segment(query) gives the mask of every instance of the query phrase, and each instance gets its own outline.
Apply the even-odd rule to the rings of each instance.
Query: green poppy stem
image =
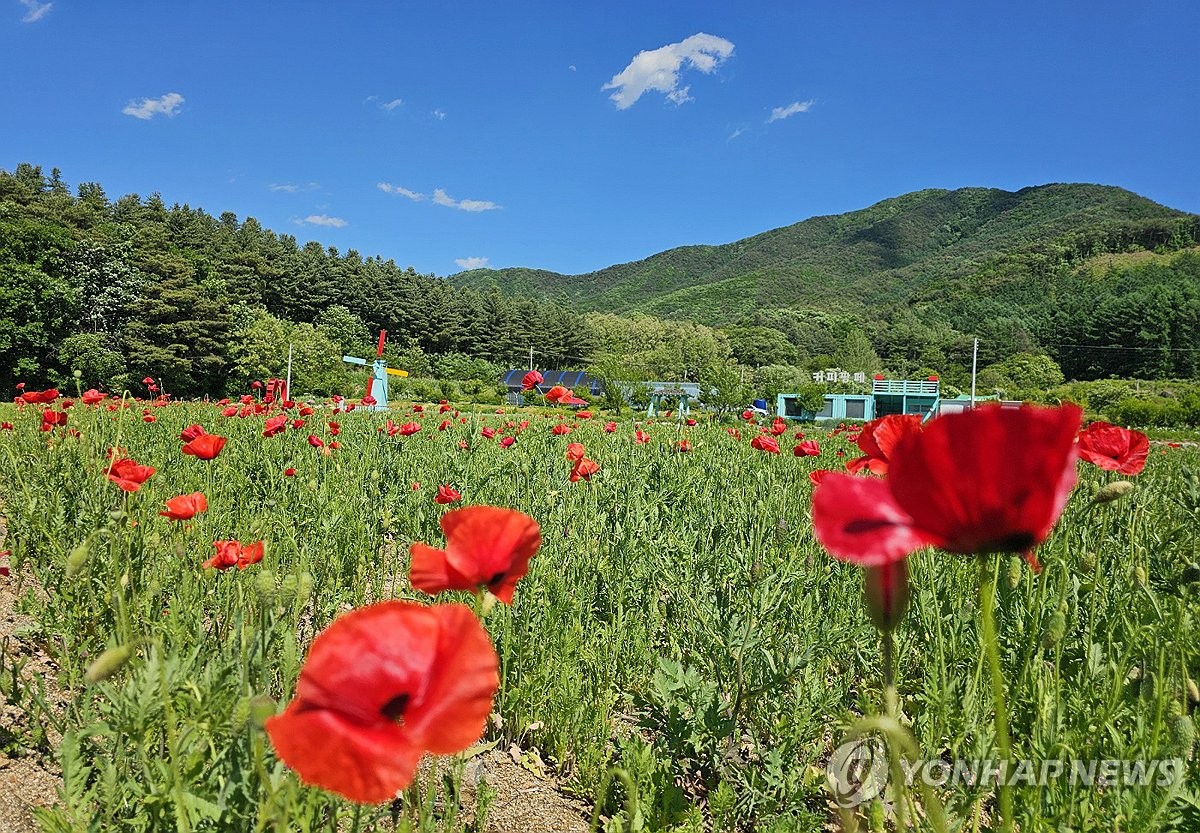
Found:
[[[1011,741],[995,617],[996,567],[995,560],[981,554],[979,558],[981,579],[980,584],[981,629],[982,648],[985,654],[990,671],[994,710],[995,737],[1001,758],[1001,778],[998,784],[999,800],[999,830],[1008,833],[1013,830],[1013,800],[1011,788],[1007,781],[1012,762],[1011,757]]]

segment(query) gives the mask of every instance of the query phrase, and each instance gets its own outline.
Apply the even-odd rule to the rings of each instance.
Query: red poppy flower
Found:
[[[399,426],[398,431],[402,436],[410,436],[420,432],[421,428],[420,424],[410,421]]]
[[[264,546],[261,540],[248,545],[244,545],[235,540],[212,542],[217,551],[214,557],[204,562],[202,567],[207,568],[211,567],[222,571],[236,566],[240,570],[262,560],[264,552]]]
[[[522,388],[523,392],[527,392],[531,391],[538,385],[544,381],[542,374],[534,369],[524,374],[522,381]]]
[[[52,388],[40,392],[36,391],[26,391],[18,398],[29,404],[49,404],[55,401],[59,396],[59,390]]]
[[[484,427],[481,431],[483,437],[490,439],[495,437],[496,433],[496,429],[489,427]]]
[[[263,382],[256,380],[251,383],[252,389],[258,390],[263,388]]]
[[[107,398],[107,394],[102,393],[95,389],[90,389],[82,394],[81,399],[86,406],[93,406]]]
[[[474,590],[484,586],[504,603],[510,604],[517,582],[527,574],[529,561],[541,545],[540,527],[533,518],[515,510],[489,506],[473,506],[447,512],[440,521],[448,543],[444,552],[417,541],[411,545],[410,581],[414,587],[432,595],[445,590]]]
[[[415,413],[424,413],[424,406],[421,404],[414,404],[411,410]]]
[[[565,435],[571,433],[572,427],[564,423],[557,423],[551,430],[554,435]]]
[[[292,430],[299,430],[305,426],[306,422],[304,419],[297,418],[292,420],[291,424]]]
[[[314,413],[314,409],[309,405],[303,405],[298,411],[299,416],[304,417],[310,416]]]
[[[616,422],[611,421],[605,423],[602,430],[606,433],[615,433],[617,426]]]
[[[0,425],[0,430],[12,431],[15,428],[11,422],[2,422]]]
[[[808,476],[811,483],[814,487],[818,485],[829,475],[834,473],[828,470],[819,469],[809,472]]]
[[[785,433],[787,429],[787,424],[781,417],[777,417],[772,421],[771,430],[772,435],[778,437]]]
[[[651,439],[649,435],[645,433],[640,429],[636,429],[634,439],[635,444],[645,444],[649,443]]]
[[[368,407],[376,405],[379,401],[373,396],[368,394],[362,397],[360,401],[363,406]],[[347,411],[352,411],[356,407],[352,404],[347,407]]]
[[[583,420],[591,419],[593,415],[591,411],[585,410],[581,410],[575,414],[575,418]]]
[[[206,432],[198,423],[184,428],[180,434],[180,440],[187,444],[201,435],[202,437]]]
[[[221,436],[209,434],[202,434],[184,445],[181,450],[186,455],[194,456],[198,459],[208,461],[217,457],[227,442],[227,438]]]
[[[325,445],[323,440],[315,435],[310,434],[307,440],[311,447],[317,448],[321,448]]]
[[[562,402],[563,400],[572,398],[572,394],[569,389],[561,385],[555,385],[544,395],[547,402]]]
[[[876,566],[866,567],[864,571],[864,594],[869,615],[875,625],[880,631],[887,632],[894,630],[903,617],[909,603],[909,588],[906,558]]]
[[[108,479],[124,491],[129,492],[136,492],[145,481],[155,473],[155,468],[148,466],[143,466],[128,458],[120,458],[112,462],[107,472]]]
[[[754,411],[748,409],[744,410],[741,416],[743,420],[750,422],[754,421],[756,416]]]
[[[580,480],[590,480],[590,477],[600,470],[600,465],[586,456],[576,461],[569,476],[570,482],[577,482]]]
[[[845,465],[851,473],[856,473],[865,468],[872,474],[886,475],[891,452],[904,437],[921,430],[922,420],[920,415],[912,414],[893,414],[873,420],[865,424],[856,441],[864,456],[852,460]]]
[[[261,436],[268,437],[272,437],[286,430],[289,418],[286,414],[281,414],[268,418],[264,423],[264,429]]]
[[[1130,476],[1139,474],[1144,468],[1149,450],[1149,440],[1145,434],[1097,420],[1089,424],[1078,436],[1077,449],[1080,457],[1104,470],[1115,471]]]
[[[506,436],[501,439],[499,443],[500,447],[504,448],[508,448],[512,446],[516,441],[515,437],[510,436]]]
[[[686,423],[689,427],[693,427],[697,425],[697,421],[693,418],[687,418]]]
[[[773,454],[780,454],[780,449],[777,441],[771,436],[763,434],[758,434],[751,442],[751,447],[758,450]]]
[[[223,416],[228,417],[233,417],[237,415],[240,410],[235,406],[230,405],[224,408],[221,412]]]
[[[738,429],[734,428],[727,428],[726,430],[728,434],[736,440],[740,440],[742,435]]]
[[[574,463],[581,459],[585,456],[585,449],[582,443],[574,442],[568,445],[565,454],[566,459]]]
[[[820,446],[816,440],[805,440],[795,446],[794,451],[794,456],[800,457],[809,456],[819,456],[821,452]]]
[[[906,436],[892,451],[886,480],[835,474],[826,476],[813,493],[814,530],[824,547],[837,558],[869,566],[893,562],[926,545],[961,554],[1008,552],[1026,553],[1046,538],[1066,503],[1076,478],[1074,438],[1082,412],[1073,404],[1056,408],[983,408],[939,418],[922,431]]]
[[[297,682],[295,695],[282,714],[269,718],[264,725],[279,758],[297,773],[301,780],[361,803],[378,803],[392,799],[411,782],[424,752],[444,755],[458,753],[475,743],[482,734],[499,682],[497,657],[489,636],[470,609],[460,604],[429,606],[394,600],[361,607],[339,617],[315,638]]]
[[[693,444],[687,439],[685,438],[678,441],[676,444],[678,451],[683,452],[689,452],[693,450]]]
[[[450,428],[452,424],[450,420],[445,419],[438,425],[437,429],[439,432],[443,432]]]
[[[284,476],[290,477],[295,476],[296,472],[295,468],[289,466],[284,472]]]
[[[436,503],[444,505],[450,504],[459,501],[462,496],[460,492],[447,485],[440,485],[434,499]]]
[[[67,422],[68,417],[66,413],[47,409],[42,412],[41,421],[41,431],[46,432],[50,431],[59,426],[64,426]]]
[[[172,498],[165,502],[166,510],[159,513],[160,515],[176,521],[190,519],[200,512],[206,511],[208,507],[205,495],[200,492],[195,492],[188,495],[183,495]]]

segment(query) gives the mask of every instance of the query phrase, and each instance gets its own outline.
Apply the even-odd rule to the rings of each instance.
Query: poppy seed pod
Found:
[[[91,663],[84,675],[85,683],[94,684],[109,678],[127,663],[132,655],[132,650],[127,644],[107,649]]]
[[[902,559],[884,565],[867,567],[864,571],[864,592],[866,603],[871,620],[880,631],[887,632],[893,631],[906,612],[909,599],[909,592],[906,560]]]

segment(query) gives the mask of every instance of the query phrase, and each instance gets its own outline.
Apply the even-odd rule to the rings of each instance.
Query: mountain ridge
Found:
[[[996,258],[1048,246],[1064,246],[1079,238],[1127,236],[1149,242],[1169,236],[1176,221],[1195,225],[1199,216],[1162,205],[1118,186],[1076,183],[1052,183],[1008,191],[993,188],[925,189],[885,199],[865,208],[841,214],[816,216],[725,244],[690,244],[575,276],[526,267],[464,271],[447,278],[455,285],[481,287],[494,284],[503,291],[560,296],[586,311],[640,312],[719,325],[757,307],[873,305],[902,300],[921,290],[927,282],[967,274]]]

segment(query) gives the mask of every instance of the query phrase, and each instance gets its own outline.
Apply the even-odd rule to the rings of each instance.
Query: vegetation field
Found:
[[[884,711],[880,637],[864,609],[862,570],[831,558],[813,537],[810,475],[860,455],[847,430],[663,421],[641,423],[540,408],[467,413],[433,403],[396,405],[389,414],[243,406],[108,401],[5,408],[0,439],[0,478],[10,571],[4,578],[36,625],[26,634],[53,657],[57,680],[29,681],[7,640],[0,670],[2,696],[28,714],[26,728],[2,738],[10,755],[55,755],[64,775],[60,802],[38,816],[44,830],[187,830],[486,829],[485,813],[457,814],[455,767],[438,783],[423,776],[396,803],[358,806],[302,782],[279,761],[262,722],[287,704],[314,636],[349,609],[392,598],[433,601],[408,581],[410,544],[445,545],[438,518],[462,505],[508,506],[536,519],[543,540],[509,606],[496,603],[484,619],[499,659],[499,685],[484,735],[458,762],[491,745],[518,746],[561,777],[566,789],[598,805],[595,823],[609,830],[814,830],[828,824],[936,829],[925,810],[901,820],[878,799],[838,814],[826,775],[827,762],[857,720]],[[1066,777],[1013,790],[1019,830],[1195,830],[1200,823],[1192,719],[1200,673],[1196,531],[1200,526],[1200,451],[1156,442],[1130,493],[1106,504],[1093,502],[1099,485],[1122,477],[1079,461],[1080,479],[1054,532],[1039,549],[1040,575],[1015,556],[984,557],[984,579],[997,578],[999,653],[1015,759],[1175,760],[1179,776],[1167,784],[1073,783]],[[980,646],[980,568],[973,558],[926,550],[910,557],[911,608],[895,632],[898,715],[926,759],[995,759],[994,700]],[[935,791],[952,830],[997,829],[996,790],[957,783]],[[181,452],[181,433],[191,424],[228,439],[212,460]],[[228,541],[263,542],[263,555],[226,570],[204,565]],[[133,492],[109,478],[112,450],[155,471]],[[208,508],[185,521],[162,515],[168,498],[203,492]],[[565,453],[577,441],[599,469],[582,477]],[[67,692],[65,707],[47,705],[43,682]],[[43,428],[42,408],[67,415],[65,424]],[[817,443],[816,455],[799,456],[800,431]],[[751,445],[760,436],[776,438],[780,455]],[[478,608],[476,596],[447,593]]]

